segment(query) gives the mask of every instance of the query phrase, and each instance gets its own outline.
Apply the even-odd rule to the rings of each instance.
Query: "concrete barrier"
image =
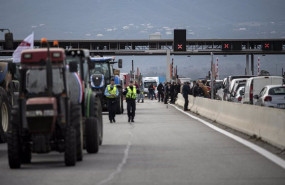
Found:
[[[188,108],[193,112],[212,120],[237,130],[250,135],[255,135],[272,144],[282,149],[285,149],[285,110],[265,107],[249,105],[230,102],[225,101],[213,100],[205,98],[195,97],[189,95],[189,103]],[[179,106],[184,106],[184,98],[180,93],[176,102]]]

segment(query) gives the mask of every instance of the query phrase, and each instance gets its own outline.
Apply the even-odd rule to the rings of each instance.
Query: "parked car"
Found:
[[[230,83],[230,88],[229,92],[231,92],[227,95],[228,97],[228,101],[233,101],[234,97],[235,98],[238,88],[239,88],[246,85],[247,78],[240,78],[232,80],[231,85]]]
[[[240,86],[236,92],[235,96],[232,98],[232,101],[237,103],[241,103],[242,99],[242,97],[244,94],[244,90],[245,86]]]
[[[255,99],[257,100],[255,104],[256,105],[264,106],[269,107],[280,108],[285,109],[285,85],[268,85],[264,87],[259,94],[260,95],[255,95],[254,98]]]
[[[248,79],[247,80],[245,88],[245,92],[243,98],[242,103],[249,104],[255,104],[256,100],[256,99],[252,98],[256,95],[259,95],[260,91],[267,85],[278,85],[282,84],[283,80],[283,78],[279,76],[261,76],[257,77],[253,77]]]

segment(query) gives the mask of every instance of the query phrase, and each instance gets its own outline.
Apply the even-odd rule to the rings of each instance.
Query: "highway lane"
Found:
[[[103,144],[98,154],[86,154],[83,161],[77,163],[76,167],[65,167],[63,161],[63,155],[58,153],[54,153],[43,155],[33,155],[32,164],[25,165],[19,170],[10,170],[8,166],[6,148],[6,144],[0,144],[0,185],[29,184],[48,184],[71,185],[84,184],[88,185],[117,184],[121,185],[136,184],[159,184],[163,185],[168,184],[218,184],[256,184],[260,185],[267,184],[285,184],[285,170],[270,161],[254,151],[231,139],[215,131],[175,109],[176,108],[152,101],[146,100],[146,102],[137,104],[137,111],[134,125],[127,123],[127,117],[126,112],[122,115],[116,115],[117,123],[111,125],[108,121],[107,115],[104,115],[104,139]]]

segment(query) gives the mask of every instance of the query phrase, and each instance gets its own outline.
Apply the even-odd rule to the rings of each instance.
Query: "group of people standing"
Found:
[[[166,82],[164,84],[160,83],[157,87],[157,94],[158,102],[165,102],[163,103],[167,104],[170,98],[170,103],[174,104],[176,99],[177,99],[177,96],[180,91],[181,86],[180,83],[172,82],[174,83]]]

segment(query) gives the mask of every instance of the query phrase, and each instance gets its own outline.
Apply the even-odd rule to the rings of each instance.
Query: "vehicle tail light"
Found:
[[[242,97],[238,97],[238,98],[239,103],[242,99]]]
[[[266,96],[264,99],[264,101],[268,102],[266,101],[272,101],[272,97],[271,96]]]
[[[251,83],[250,90],[250,100],[253,100],[253,85]]]

